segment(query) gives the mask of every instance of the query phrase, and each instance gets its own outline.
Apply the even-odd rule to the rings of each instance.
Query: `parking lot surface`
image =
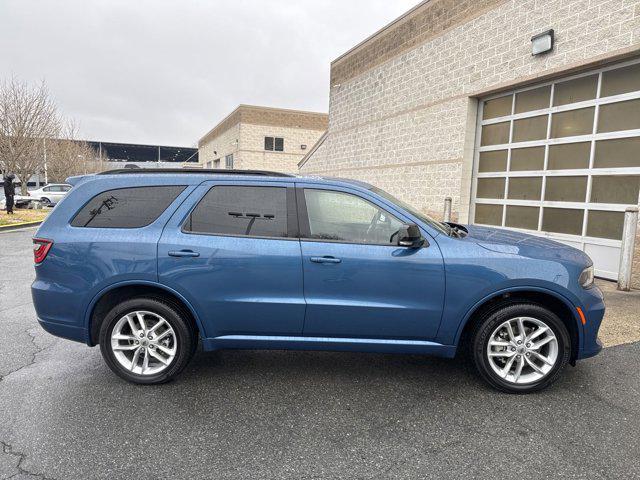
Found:
[[[28,288],[34,276],[30,240],[35,230],[0,233],[0,478],[86,479],[91,478],[475,478],[640,478],[640,343],[609,347],[598,357],[578,363],[547,391],[523,397],[496,393],[478,380],[470,367],[458,362],[425,357],[342,353],[229,351],[198,354],[179,380],[163,386],[144,387],[128,384],[111,373],[103,362],[98,349],[52,337],[38,327]]]

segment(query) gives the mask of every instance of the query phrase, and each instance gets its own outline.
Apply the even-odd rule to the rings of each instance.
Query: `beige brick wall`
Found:
[[[236,168],[271,170],[286,173],[298,173],[298,164],[305,154],[317,141],[324,132],[322,130],[285,127],[280,126],[258,125],[243,123],[240,127],[240,156],[243,163]],[[284,137],[284,152],[272,152],[264,150],[264,136]],[[306,149],[302,149],[301,145],[306,145]]]
[[[271,170],[286,173],[298,173],[298,164],[307,151],[300,147],[305,144],[308,150],[313,146],[324,132],[319,130],[262,125],[256,125],[243,123],[232,126],[218,136],[205,139],[199,145],[199,163],[206,168],[208,162],[220,158],[221,162],[220,168],[225,168],[225,156],[234,153],[234,169],[248,169]],[[264,150],[264,136],[281,137],[285,139],[285,152],[268,152]]]
[[[219,158],[221,162],[220,167],[225,168],[225,156],[234,153],[234,169],[243,169],[272,170],[287,173],[297,173],[299,163],[307,152],[311,149],[326,130],[328,123],[328,114],[246,105],[241,105],[199,140],[199,161],[201,166],[206,167],[208,163]],[[264,151],[264,140],[265,136],[280,137],[284,138],[284,152]]]
[[[640,0],[618,0],[601,1],[587,0],[513,0],[483,14],[357,76],[331,88],[329,135],[323,151],[309,159],[302,168],[302,172],[319,172],[335,174],[350,172],[350,176],[359,176],[353,168],[411,164],[418,162],[463,162],[466,146],[475,133],[473,122],[469,129],[470,96],[502,86],[529,80],[563,66],[570,67],[594,59],[607,52],[612,54],[629,47],[640,47]],[[538,58],[531,56],[530,37],[550,27],[555,28],[557,33],[556,49],[553,53]],[[460,199],[460,191],[448,190],[442,193]],[[442,199],[433,198],[437,202],[423,207],[439,209]],[[424,6],[434,8],[441,2],[433,0]],[[458,182],[448,182],[454,188],[462,183]]]
[[[238,157],[238,143],[240,139],[240,125],[236,124],[230,126],[227,130],[223,131],[219,136],[208,138],[200,142],[199,147],[199,163],[206,168],[209,161],[213,161],[220,158],[220,168],[225,168],[225,156],[229,154],[234,154],[234,166],[241,160]]]
[[[453,210],[463,222],[468,220],[476,121],[477,97],[499,90],[595,66],[611,60],[640,54],[640,0],[527,0],[458,2],[463,8],[447,9],[448,0],[430,0],[409,16],[332,63],[328,138],[322,148],[309,158],[301,168],[301,173],[313,173],[348,177],[367,181],[386,189],[426,212],[441,214],[445,196],[454,198]],[[552,53],[537,57],[531,55],[531,36],[554,27],[556,34],[556,47]],[[425,26],[419,18],[430,18],[447,27],[438,29]],[[423,40],[414,46],[406,34],[413,29]]]

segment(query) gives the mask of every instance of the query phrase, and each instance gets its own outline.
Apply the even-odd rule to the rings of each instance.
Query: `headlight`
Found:
[[[594,269],[593,264],[582,271],[579,277],[579,284],[584,288],[588,288],[592,286],[594,282]]]

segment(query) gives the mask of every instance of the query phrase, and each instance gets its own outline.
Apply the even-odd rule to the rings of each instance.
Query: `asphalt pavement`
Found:
[[[145,387],[128,384],[111,373],[102,360],[99,349],[52,337],[37,325],[28,287],[34,277],[30,239],[35,230],[0,233],[0,479],[172,478],[440,478],[640,478],[640,343],[609,347],[601,355],[568,368],[561,380],[544,392],[526,396],[501,395],[485,386],[469,366],[453,361],[416,356],[313,352],[249,351],[200,352],[180,378],[168,385]]]

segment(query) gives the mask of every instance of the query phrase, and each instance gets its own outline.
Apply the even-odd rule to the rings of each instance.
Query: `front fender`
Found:
[[[483,305],[497,298],[509,293],[530,292],[538,293],[548,295],[563,303],[571,312],[578,334],[578,350],[583,349],[584,328],[576,308],[581,303],[578,298],[569,291],[563,292],[559,292],[554,288],[549,288],[545,286],[535,285],[518,285],[516,286],[508,286],[483,294],[481,298],[477,299],[469,306],[465,306],[463,315],[457,317],[457,321],[453,318],[446,315],[451,314],[445,307],[445,317],[438,335],[438,341],[444,344],[449,344],[458,345],[463,331],[465,327],[475,312]]]

